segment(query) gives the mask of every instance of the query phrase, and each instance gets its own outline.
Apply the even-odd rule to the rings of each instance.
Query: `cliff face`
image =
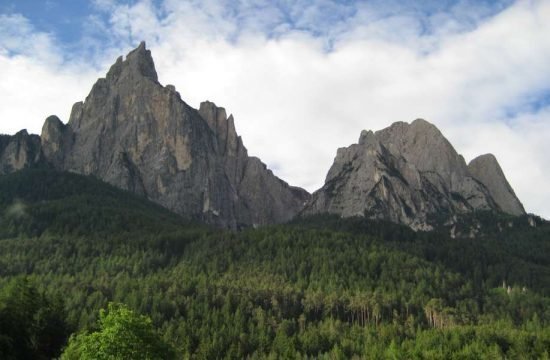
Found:
[[[236,133],[233,116],[227,117],[225,109],[217,106],[213,103],[207,101],[200,104],[199,113],[203,119],[205,119],[216,138],[216,142],[224,169],[225,175],[232,189],[238,194],[239,200],[236,204],[235,210],[246,223],[259,224],[273,223],[270,219],[281,219],[276,222],[291,220],[310,197],[308,192],[300,188],[290,186],[285,182],[275,176],[258,158],[249,156],[240,136]]]
[[[525,213],[524,207],[516,196],[514,191],[508,182],[496,158],[491,154],[485,154],[474,159],[469,163],[468,168],[473,177],[475,178],[485,185],[489,191],[492,197],[502,211],[514,215],[521,215]]]
[[[37,166],[42,162],[42,156],[40,148],[40,137],[36,135],[29,135],[26,130],[22,130],[13,136],[5,135],[0,135],[0,175],[2,175],[26,168]]]
[[[22,131],[13,136],[0,136],[0,175],[26,168],[47,163],[57,169],[95,176],[120,188],[142,195],[184,216],[224,227],[234,228],[284,222],[299,214],[334,213],[345,217],[358,216],[387,220],[408,225],[414,229],[430,229],[438,222],[452,220],[455,215],[481,210],[491,210],[520,215],[526,212],[506,179],[496,159],[491,154],[478,157],[468,165],[436,127],[420,118],[410,124],[399,122],[377,132],[363,131],[357,144],[339,150],[323,187],[311,196],[305,190],[290,186],[278,178],[257,158],[249,156],[241,138],[236,132],[234,118],[212,102],[203,102],[197,110],[186,104],[172,85],[162,86],[159,82],[151,54],[143,43],[124,58],[118,58],[105,77],[96,81],[85,101],[74,104],[68,124],[53,116],[47,117],[40,137]]]
[[[408,225],[414,229],[431,230],[433,222],[449,219],[454,215],[479,210],[492,210],[508,212],[516,215],[524,212],[522,207],[511,208],[508,203],[520,204],[513,192],[506,191],[503,201],[496,194],[504,193],[500,184],[508,184],[502,172],[490,170],[488,176],[480,175],[481,171],[471,171],[472,166],[468,167],[463,159],[435,126],[419,118],[410,124],[399,122],[375,133],[363,130],[358,143],[338,150],[334,163],[329,171],[324,186],[313,194],[311,201],[305,207],[303,214],[332,213],[345,217],[362,216],[387,220]]]
[[[233,229],[242,225],[257,225],[282,222],[292,218],[309,198],[307,191],[291,187],[276,177],[258,159],[249,157],[242,141],[235,131],[233,116],[227,117],[224,110],[209,102],[202,103],[199,112],[187,105],[173,86],[163,86],[159,83],[151,54],[143,43],[124,58],[120,57],[108,72],[106,77],[98,80],[85,100],[74,105],[67,126],[54,117],[47,118],[41,136],[44,155],[56,168],[95,176],[118,187],[140,194],[182,215]]]

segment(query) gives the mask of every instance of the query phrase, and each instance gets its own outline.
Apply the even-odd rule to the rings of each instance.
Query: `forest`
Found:
[[[479,211],[459,219],[454,237],[445,224],[430,232],[416,232],[399,225],[360,218],[343,219],[327,215],[297,219],[287,224],[235,231],[210,228],[193,219],[183,219],[157,205],[89,177],[46,170],[27,170],[0,177],[0,358],[5,359],[119,359],[136,347],[143,350],[131,358],[168,359],[386,359],[550,359],[550,225],[542,219],[530,216],[516,217]]]

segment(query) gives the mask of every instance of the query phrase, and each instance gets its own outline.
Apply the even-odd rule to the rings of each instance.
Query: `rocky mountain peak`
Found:
[[[209,126],[216,136],[219,150],[224,154],[230,154],[235,156],[241,147],[243,152],[246,152],[239,136],[238,136],[235,128],[234,119],[231,114],[228,118],[226,111],[223,107],[217,107],[215,103],[208,101],[200,103],[199,114],[205,119]]]
[[[371,130],[367,131],[368,130],[363,130],[360,135],[358,142],[359,145],[363,145],[376,140],[376,139],[373,132]]]
[[[345,217],[354,216],[364,216],[383,219],[408,225],[414,229],[424,230],[429,229],[442,218],[450,219],[456,214],[465,213],[477,210],[494,210],[515,213],[517,209],[510,205],[514,203],[508,190],[504,191],[505,186],[496,168],[490,171],[490,175],[481,173],[475,176],[471,173],[462,156],[457,153],[453,147],[436,126],[423,119],[417,119],[411,123],[397,122],[386,128],[375,132],[363,130],[358,143],[338,150],[334,163],[328,173],[324,186],[313,194],[312,198],[303,211],[304,214],[325,213],[334,213]],[[495,200],[492,193],[505,195],[503,200]]]
[[[115,82],[120,80],[118,79],[129,78],[136,79],[134,78],[144,77],[158,83],[158,78],[153,59],[150,50],[146,49],[146,45],[144,41],[136,48],[128,53],[124,61],[121,55],[111,67],[107,74],[106,78],[108,81]]]
[[[423,119],[416,119],[410,124],[403,122],[398,122],[385,129],[376,132],[377,139],[394,155],[403,157],[420,171],[429,171],[436,172],[443,176],[447,186],[452,187],[456,176],[460,177],[466,175],[466,164],[463,158],[458,154],[450,143],[443,135],[436,126]]]
[[[40,147],[40,138],[36,135],[31,135],[24,129],[13,135],[0,135],[0,175],[7,174],[19,170],[39,165],[42,161],[42,155]]]
[[[311,195],[305,190],[291,186],[274,175],[260,159],[250,156],[236,130],[234,117],[213,102],[204,101],[197,110],[186,104],[173,85],[160,85],[151,53],[143,41],[137,48],[118,58],[105,77],[97,80],[86,99],[73,105],[69,121],[66,125],[56,116],[49,116],[43,125],[41,138],[23,131],[13,136],[0,136],[0,175],[44,162],[60,170],[92,175],[120,188],[142,195],[184,216],[231,228],[285,222],[301,211],[305,214],[326,213],[384,219],[408,225],[414,229],[430,230],[437,221],[453,219],[455,215],[480,210],[502,211],[516,215],[524,214],[524,210],[505,177],[496,159],[490,154],[478,157],[468,165],[434,124],[422,119],[416,119],[410,123],[397,122],[380,131],[362,130],[357,143],[338,150],[323,187]]]
[[[59,118],[54,115],[50,115],[52,116],[47,117],[43,125],[41,135],[41,139],[43,144],[48,143],[55,143],[59,142],[59,138],[62,134],[65,128],[65,126]]]
[[[199,109],[199,113],[207,122],[211,130],[218,136],[227,133],[227,124],[228,120],[225,108],[221,107],[217,107],[215,103],[209,101],[201,102]]]
[[[151,54],[143,42],[124,58],[119,57],[109,70],[106,76],[95,83],[85,101],[74,103],[68,124],[64,126],[56,116],[46,119],[42,134],[42,144],[47,161],[58,169],[92,175],[123,189],[142,195],[184,216],[231,228],[282,222],[290,219],[301,209],[309,194],[303,190],[294,188],[279,179],[258,159],[249,157],[241,139],[236,132],[233,116],[228,117],[225,109],[205,101],[197,111],[185,103],[172,85],[163,86],[159,83]]]
[[[54,115],[47,117],[43,125],[41,135],[41,143],[42,151],[46,158],[53,164],[59,165],[62,161],[63,153],[61,146],[69,140],[64,138],[67,136],[66,128],[67,128],[57,116]]]
[[[468,168],[473,177],[485,185],[493,198],[502,211],[515,215],[520,215],[525,214],[524,208],[506,178],[496,158],[493,154],[484,154],[474,159],[468,164]]]

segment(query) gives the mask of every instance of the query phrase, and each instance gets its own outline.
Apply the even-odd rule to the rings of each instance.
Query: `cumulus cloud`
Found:
[[[66,62],[62,49],[51,34],[36,31],[32,24],[24,16],[16,15],[0,15],[0,83],[0,133],[14,133],[24,128],[35,133],[40,133],[41,124],[48,115],[57,113],[68,114],[72,105],[77,99],[85,96],[87,89],[93,82],[99,73],[97,70],[82,62]]]
[[[109,56],[114,60],[117,52],[126,52],[144,38],[152,49],[161,83],[174,84],[188,103],[196,108],[206,98],[225,108],[236,118],[236,126],[251,154],[258,156],[279,176],[291,183],[313,190],[321,186],[338,148],[356,142],[361,129],[380,129],[396,121],[410,121],[420,116],[436,124],[468,161],[482,153],[492,152],[497,156],[510,182],[529,211],[550,217],[550,194],[544,191],[550,172],[545,165],[550,148],[546,140],[550,135],[550,107],[544,99],[550,89],[550,22],[550,4],[546,1],[490,2],[462,1],[433,3],[430,8],[403,7],[402,2],[385,1],[343,5],[329,0],[289,2],[249,0],[165,1],[160,3],[145,0],[129,5],[110,0],[95,0],[99,14],[90,15],[99,23],[94,29],[106,34],[105,46],[91,59],[41,59],[58,50],[51,36],[41,56],[25,53],[14,56],[14,50],[5,49],[0,52],[0,75],[13,78],[0,84],[0,99],[14,105],[0,107],[1,128],[5,132],[13,132],[22,127],[19,119],[28,119],[25,126],[36,131],[48,113],[69,113],[70,103],[82,99],[93,83],[92,77],[107,70]],[[25,91],[12,90],[31,88],[34,83],[33,109],[28,109]],[[27,21],[27,35],[48,36],[36,33]],[[39,89],[48,84],[54,92],[41,93]]]

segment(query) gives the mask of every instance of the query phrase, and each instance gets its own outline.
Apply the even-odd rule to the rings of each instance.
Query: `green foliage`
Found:
[[[65,321],[66,315],[63,308],[63,304],[59,297],[49,297],[39,291],[25,278],[12,279],[0,292],[0,359],[49,359],[58,355],[67,338],[70,331]]]
[[[371,237],[376,239],[384,245],[441,265],[450,270],[461,274],[472,281],[477,290],[485,286],[494,287],[500,286],[504,281],[508,285],[526,287],[546,296],[550,296],[550,224],[542,219],[525,216],[515,217],[487,212],[477,212],[458,219],[457,232],[465,235],[455,238],[449,237],[449,227],[442,227],[430,232],[415,232],[407,227],[381,221],[375,221],[362,218],[341,219],[331,215],[320,215],[294,221],[291,225],[300,228],[321,229]],[[478,234],[473,238],[469,238],[472,232]]]
[[[166,360],[176,358],[173,350],[169,344],[165,343],[153,327],[151,319],[145,316],[136,314],[125,306],[120,304],[109,303],[107,311],[100,310],[99,330],[91,333],[84,333],[72,336],[67,347],[60,359],[91,360],[114,359],[131,359]]]
[[[234,232],[209,229],[189,223],[155,205],[90,178],[34,170],[0,178],[0,287],[7,288],[12,278],[25,274],[46,293],[64,293],[66,318],[79,335],[73,335],[63,357],[82,357],[84,347],[97,354],[100,342],[117,349],[124,342],[108,342],[129,327],[146,333],[157,327],[165,344],[154,349],[174,347],[178,358],[299,358],[344,359],[356,357],[369,359],[392,358],[545,358],[550,348],[550,225],[538,220],[536,228],[529,226],[526,219],[480,213],[463,220],[465,229],[483,222],[484,232],[474,239],[449,237],[448,232],[415,233],[408,228],[389,223],[321,216],[297,220],[290,224]],[[106,317],[131,318],[130,313],[147,314],[151,322],[140,318],[114,326]],[[128,305],[102,313],[99,326],[96,321],[97,312],[112,301]],[[43,189],[39,183],[42,177],[49,186]]]
[[[0,176],[0,208],[4,210],[0,214],[0,239],[21,236],[35,237],[44,233],[81,236],[90,234],[107,236],[113,233],[141,231],[150,232],[179,229],[185,222],[181,218],[156,204],[102,182],[92,177],[37,169],[28,169],[5,176]]]

